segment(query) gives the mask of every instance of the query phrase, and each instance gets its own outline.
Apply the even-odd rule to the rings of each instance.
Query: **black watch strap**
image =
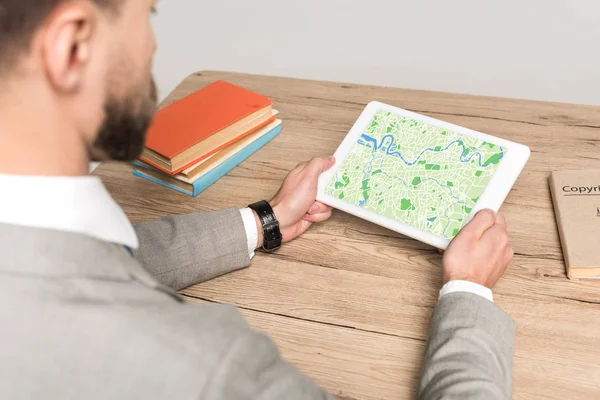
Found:
[[[279,227],[279,223],[272,208],[268,202],[264,200],[250,205],[248,207],[256,212],[263,228],[263,249],[268,252],[272,252],[280,248],[282,243],[282,235]]]

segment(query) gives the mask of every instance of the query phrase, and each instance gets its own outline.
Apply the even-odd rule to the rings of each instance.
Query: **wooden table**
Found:
[[[516,256],[494,291],[496,302],[518,322],[514,363],[514,399],[600,399],[600,281],[569,281],[566,277],[547,180],[551,170],[600,168],[600,107],[503,99],[217,72],[202,72],[188,77],[166,101],[165,105],[215,80],[224,79],[273,98],[285,125],[280,136],[198,197],[192,198],[132,176],[129,165],[104,164],[95,171],[134,222],[168,215],[242,206],[273,195],[288,171],[298,163],[315,156],[332,154],[369,100],[376,100],[529,145],[533,155],[503,207]],[[414,397],[430,319],[441,283],[441,257],[433,248],[338,211],[328,222],[316,226],[274,255],[258,254],[249,268],[182,291],[192,301],[236,304],[253,327],[269,334],[279,343],[284,356],[333,393],[349,399],[406,399]]]

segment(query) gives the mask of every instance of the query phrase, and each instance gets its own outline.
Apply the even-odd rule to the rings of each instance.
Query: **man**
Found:
[[[0,0],[0,315],[0,399],[133,399],[321,399],[330,397],[281,358],[272,340],[249,329],[234,307],[184,304],[174,290],[247,266],[254,250],[262,245],[265,228],[257,214],[248,208],[172,217],[131,226],[97,178],[86,176],[89,160],[132,160],[139,154],[156,101],[150,70],[155,45],[149,22],[153,0]],[[509,398],[511,393],[511,364],[514,329],[512,320],[493,304],[491,290],[512,257],[503,218],[488,211],[478,214],[446,251],[443,263],[444,285],[434,316],[419,391],[420,398]],[[332,209],[315,201],[317,177],[334,163],[331,158],[317,158],[292,170],[270,205],[279,223],[284,242],[294,239],[313,223],[328,220]],[[269,205],[261,204],[257,212],[271,213]]]

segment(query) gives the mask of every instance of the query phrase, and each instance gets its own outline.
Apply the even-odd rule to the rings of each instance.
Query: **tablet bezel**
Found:
[[[407,236],[441,249],[446,249],[450,242],[449,240],[428,232],[420,230],[395,220],[346,202],[325,193],[326,186],[334,177],[337,171],[360,137],[365,131],[377,112],[382,111],[388,111],[400,116],[407,117],[427,124],[436,126],[453,132],[489,142],[508,149],[507,154],[499,164],[496,171],[492,177],[463,225],[467,224],[477,212],[483,209],[490,209],[498,211],[527,162],[530,155],[530,150],[527,146],[462,127],[376,101],[369,103],[335,152],[336,162],[332,168],[322,174],[319,179],[317,200],[328,205]]]

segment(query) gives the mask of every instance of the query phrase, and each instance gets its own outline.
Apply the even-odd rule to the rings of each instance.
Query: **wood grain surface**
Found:
[[[514,100],[218,72],[202,72],[190,76],[163,102],[164,106],[220,78],[273,98],[284,124],[282,134],[195,199],[133,176],[129,164],[103,163],[94,173],[102,178],[112,195],[134,222],[167,215],[239,207],[273,196],[289,169],[313,156],[332,155],[367,103],[376,100],[527,145],[532,149],[531,159],[502,208],[516,256],[494,291],[496,303],[517,321],[517,333],[513,375],[515,399],[600,399],[600,281],[569,281],[566,276],[548,185],[548,177],[552,170],[600,168],[600,107]],[[239,307],[252,326],[273,336],[285,357],[333,393],[348,399],[414,399],[430,319],[441,283],[441,256],[430,247],[339,211],[330,220],[317,226],[273,255],[257,254],[250,268],[183,290],[190,301],[229,303]]]

